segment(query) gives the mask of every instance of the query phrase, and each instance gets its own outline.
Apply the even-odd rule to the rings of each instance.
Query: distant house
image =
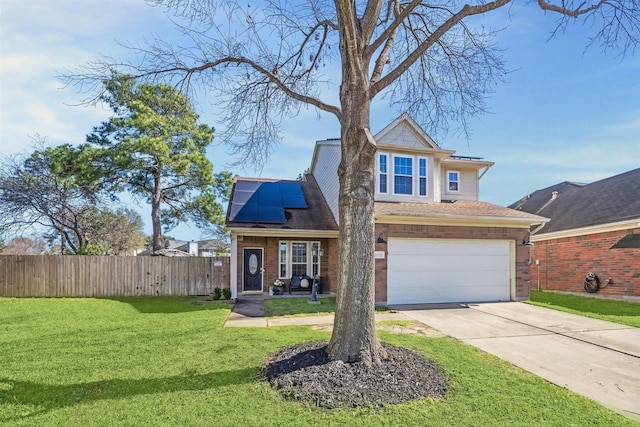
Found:
[[[598,294],[619,297],[640,297],[640,168],[588,184],[563,182],[535,192],[508,207],[518,210],[550,218],[550,222],[532,231],[531,241],[535,246],[531,247],[532,265],[532,287],[558,291],[584,293],[587,273],[594,273],[599,284]]]
[[[375,185],[375,241],[371,242],[375,251],[375,301],[391,304],[446,302],[499,301],[525,299],[529,294],[529,247],[521,243],[529,239],[530,227],[546,222],[544,217],[479,201],[479,181],[494,163],[480,158],[457,156],[453,150],[443,149],[422,130],[409,115],[403,114],[374,135],[377,145]],[[234,181],[225,223],[231,234],[231,287],[233,297],[264,292],[278,279],[287,286],[294,276],[321,276],[324,291],[336,292],[339,253],[338,168],[341,159],[340,139],[317,140],[308,175],[301,181],[237,177]]]
[[[138,256],[152,255],[171,256],[195,256],[202,257],[225,256],[229,256],[229,247],[227,243],[217,239],[207,239],[209,240],[193,241],[170,240],[165,243],[165,248],[155,252],[149,249],[138,253]]]

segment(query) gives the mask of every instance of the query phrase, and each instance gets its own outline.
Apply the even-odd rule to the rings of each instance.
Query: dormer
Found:
[[[479,180],[493,164],[480,158],[456,156],[455,151],[441,148],[408,114],[404,113],[374,136],[377,146],[375,169],[375,201],[384,202],[437,203],[444,201],[467,200],[478,200],[479,192]],[[310,170],[316,179],[321,190],[336,219],[338,218],[338,205],[339,183],[337,171],[341,155],[339,139],[329,139],[316,142]]]
[[[431,139],[409,115],[405,113],[388,125],[375,136],[378,149],[376,157],[376,184],[375,201],[434,202],[440,200],[440,172],[439,163],[456,152],[442,149]]]

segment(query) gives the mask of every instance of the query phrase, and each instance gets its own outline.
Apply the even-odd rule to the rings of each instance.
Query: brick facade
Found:
[[[514,240],[516,251],[515,257],[516,267],[516,300],[528,299],[530,287],[530,246],[523,246],[522,241],[528,239],[529,233],[528,229],[496,227],[448,226],[399,224],[376,224],[376,236],[382,234],[386,240],[390,237],[407,238],[430,238],[453,239],[485,239]],[[376,243],[375,251],[385,251],[385,259],[376,259],[375,264],[376,273],[375,294],[376,301],[387,301],[387,245],[383,243]]]
[[[394,237],[428,238],[471,239],[485,239],[514,240],[516,251],[516,299],[520,300],[528,298],[530,283],[530,259],[529,246],[523,246],[521,242],[529,237],[529,229],[524,229],[497,227],[475,227],[467,226],[461,227],[449,226],[376,224],[375,237],[382,233],[385,238]],[[284,240],[304,241],[304,239],[244,236],[238,243],[237,260],[237,289],[238,295],[242,295],[243,271],[244,262],[243,257],[243,248],[263,248],[264,267],[263,292],[267,292],[272,283],[278,278],[279,252],[279,241]],[[338,239],[308,239],[314,241],[319,241],[324,252],[320,265],[321,275],[323,279],[323,293],[336,293],[339,249]],[[375,301],[379,302],[387,300],[387,243],[375,243],[375,251],[385,251],[385,259],[375,259]]]
[[[337,239],[303,239],[287,237],[268,237],[244,236],[238,239],[237,246],[237,294],[241,295],[243,291],[243,273],[244,261],[243,256],[245,248],[259,248],[263,249],[263,292],[268,292],[270,286],[278,279],[279,257],[279,241],[319,241],[324,253],[320,261],[320,272],[323,282],[323,292],[335,292],[335,284],[337,275],[338,243]],[[288,286],[290,280],[283,280]]]
[[[586,274],[591,271],[598,276],[601,282],[601,288],[596,295],[619,297],[640,297],[640,249],[636,248],[616,249],[610,249],[615,243],[627,234],[633,233],[634,229],[600,233],[540,241],[536,241],[531,253],[534,263],[531,268],[532,282],[532,288],[537,289],[538,285],[543,290],[579,293],[586,293],[583,287]],[[604,284],[607,278],[611,278],[612,282],[608,285]],[[635,233],[640,232],[640,228],[636,228]],[[535,264],[535,260],[539,260],[539,266]]]

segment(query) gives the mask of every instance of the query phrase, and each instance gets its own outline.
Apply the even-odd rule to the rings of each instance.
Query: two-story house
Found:
[[[455,151],[440,148],[407,114],[403,114],[375,135],[378,150],[376,159],[375,212],[376,301],[391,304],[497,301],[525,299],[529,291],[529,247],[523,243],[528,242],[530,227],[546,222],[543,217],[478,201],[480,180],[494,163],[477,158],[455,156]],[[316,142],[309,175],[301,182],[291,181],[236,178],[227,214],[227,226],[231,233],[231,283],[233,296],[265,292],[274,281],[281,280],[287,284],[294,275],[321,276],[325,293],[335,291],[338,259],[338,167],[341,155],[339,140],[331,139]]]

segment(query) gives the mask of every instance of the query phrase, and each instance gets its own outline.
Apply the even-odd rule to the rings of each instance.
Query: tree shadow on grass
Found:
[[[192,297],[176,296],[145,296],[141,297],[116,297],[107,299],[128,304],[140,313],[146,314],[157,313],[179,313],[200,311],[232,310],[233,304],[229,301],[224,300],[220,301],[212,301],[208,300],[204,297],[190,296]]]
[[[125,399],[133,396],[184,391],[198,391],[227,386],[241,385],[255,381],[258,377],[258,368],[247,368],[241,369],[210,373],[168,377],[162,378],[128,379],[116,379],[66,385],[58,385],[42,384],[25,381],[19,381],[7,378],[0,378],[0,405],[30,406],[34,409],[26,413],[24,409],[20,409],[20,415],[10,416],[6,418],[0,417],[0,423],[29,418],[54,410],[97,401]]]

